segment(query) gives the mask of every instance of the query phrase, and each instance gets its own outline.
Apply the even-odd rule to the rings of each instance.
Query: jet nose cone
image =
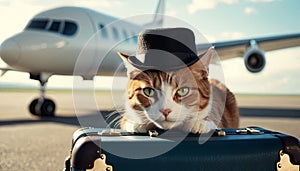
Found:
[[[17,42],[11,39],[9,39],[5,41],[1,44],[0,51],[0,56],[4,62],[5,62],[10,65],[15,64],[18,60],[20,57],[20,47]]]

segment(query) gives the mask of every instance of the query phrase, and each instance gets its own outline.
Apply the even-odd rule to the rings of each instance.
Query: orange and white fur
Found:
[[[127,74],[129,78],[125,108],[125,112],[122,117],[120,123],[121,129],[133,132],[144,132],[148,130],[152,130],[158,128],[166,130],[172,129],[182,131],[196,133],[204,133],[217,128],[237,128],[239,125],[239,116],[236,101],[234,95],[219,81],[208,78],[208,67],[210,60],[215,54],[215,50],[211,47],[198,61],[191,66],[174,71],[166,72],[151,70],[143,71],[134,67],[127,61],[128,55],[119,53],[124,62],[127,69]]]

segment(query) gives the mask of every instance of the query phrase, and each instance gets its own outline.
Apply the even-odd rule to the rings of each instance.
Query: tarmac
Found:
[[[106,127],[101,123],[97,122],[98,118],[100,112],[106,115],[115,109],[116,102],[114,100],[119,101],[116,103],[122,103],[121,95],[111,96],[110,92],[98,92],[93,96],[82,93],[74,93],[75,101],[71,91],[51,91],[47,92],[47,96],[55,100],[57,107],[55,118],[50,117],[42,118],[30,115],[28,111],[28,106],[32,99],[39,94],[35,91],[5,91],[1,90],[0,95],[1,99],[0,104],[0,171],[15,171],[20,170],[27,171],[54,171],[63,169],[65,158],[69,155],[70,151],[72,136],[73,132],[83,126],[89,126]],[[237,96],[241,117],[241,123],[239,127],[256,126],[288,134],[300,138],[300,96],[271,96],[239,95]],[[89,99],[96,101],[96,105],[90,103]]]

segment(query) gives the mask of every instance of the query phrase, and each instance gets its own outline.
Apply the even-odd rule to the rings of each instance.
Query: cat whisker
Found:
[[[117,128],[118,125],[119,127],[122,117],[123,119],[123,114],[119,111],[121,110],[117,110],[112,112],[106,116],[106,120],[108,123],[107,128]]]
[[[118,124],[119,126],[121,121],[121,120],[123,116],[121,115],[116,117],[114,119],[108,123],[107,127],[116,128]]]
[[[121,111],[123,110],[116,110],[112,112],[106,116],[106,119],[109,119],[115,115],[120,115],[120,113],[125,113],[123,111],[125,110]]]
[[[120,120],[116,122],[113,128],[118,129],[116,128],[120,128],[121,120]]]

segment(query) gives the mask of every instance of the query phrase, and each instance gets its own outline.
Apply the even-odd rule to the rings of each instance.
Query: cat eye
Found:
[[[149,97],[153,97],[155,94],[155,90],[152,88],[146,87],[148,88],[144,88],[143,91],[144,94]]]
[[[179,97],[183,97],[187,95],[189,92],[189,88],[187,87],[181,87],[183,88],[179,88],[176,93]]]

